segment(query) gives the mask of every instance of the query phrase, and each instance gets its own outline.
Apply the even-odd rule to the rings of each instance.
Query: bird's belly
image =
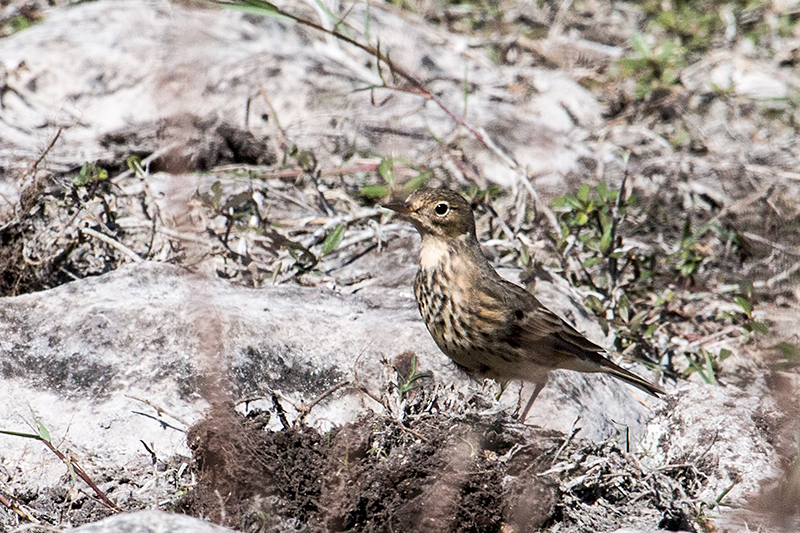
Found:
[[[525,354],[525,347],[501,341],[493,322],[503,323],[493,319],[492,313],[475,311],[476,305],[465,296],[460,285],[447,282],[452,273],[446,269],[423,268],[418,272],[414,286],[415,294],[421,315],[432,337],[442,352],[468,373],[500,380],[519,379],[539,381],[544,370],[540,365],[531,364]]]
[[[420,313],[432,337],[441,350],[458,364],[471,369],[471,365],[466,364],[469,349],[467,335],[468,317],[461,313],[454,301],[452,292],[453,288],[448,289],[446,284],[442,284],[442,277],[447,275],[436,269],[424,269],[419,272],[415,281],[415,293]]]

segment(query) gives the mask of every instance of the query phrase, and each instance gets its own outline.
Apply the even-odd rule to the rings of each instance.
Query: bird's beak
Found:
[[[412,211],[410,204],[403,202],[390,202],[381,206],[384,208],[389,209],[402,214],[410,214]]]

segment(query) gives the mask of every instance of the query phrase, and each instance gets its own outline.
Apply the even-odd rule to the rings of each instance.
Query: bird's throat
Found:
[[[447,243],[443,240],[430,236],[426,236],[422,241],[420,253],[420,265],[421,269],[438,268],[449,260],[451,251]]]

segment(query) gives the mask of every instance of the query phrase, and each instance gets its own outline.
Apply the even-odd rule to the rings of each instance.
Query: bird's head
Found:
[[[470,204],[458,193],[443,189],[422,189],[413,193],[403,202],[394,202],[383,205],[383,207],[398,212],[410,221],[424,238],[428,235],[445,239],[453,239],[466,235],[475,236],[475,223],[473,214]]]

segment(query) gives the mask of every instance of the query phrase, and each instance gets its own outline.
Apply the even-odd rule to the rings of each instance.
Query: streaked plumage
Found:
[[[426,189],[411,194],[405,202],[388,204],[384,206],[400,213],[410,220],[421,235],[420,268],[415,279],[414,290],[421,314],[433,338],[442,351],[458,365],[469,373],[502,381],[520,379],[537,384],[533,394],[521,417],[523,421],[536,396],[546,382],[548,371],[556,369],[607,373],[656,396],[663,394],[663,390],[617,365],[602,355],[605,351],[547,308],[532,293],[500,277],[482,254],[476,235],[474,217],[469,203],[457,193],[445,190]]]

